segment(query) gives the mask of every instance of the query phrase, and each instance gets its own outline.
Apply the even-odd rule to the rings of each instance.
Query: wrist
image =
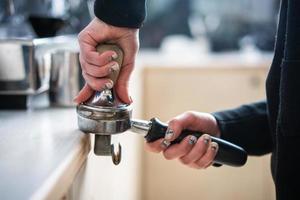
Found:
[[[126,27],[118,26],[113,25],[106,22],[97,17],[93,17],[95,18],[91,21],[96,21],[94,22],[101,26],[112,29],[118,29],[125,30],[133,32],[138,32],[139,28]]]
[[[215,136],[219,138],[221,137],[221,133],[218,123],[216,119],[212,114],[211,117],[212,115],[212,120],[214,124],[215,130]]]

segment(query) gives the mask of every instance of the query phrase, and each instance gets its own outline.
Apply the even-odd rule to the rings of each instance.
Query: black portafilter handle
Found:
[[[246,163],[247,159],[247,154],[245,150],[241,147],[231,143],[222,139],[211,136],[211,141],[214,142],[218,143],[219,148],[214,160],[214,163],[216,166],[221,165],[226,165],[233,166],[237,167],[242,166]],[[157,140],[165,137],[165,133],[167,129],[167,124],[163,123],[156,118],[153,118],[149,121],[151,121],[151,127],[148,133],[145,137],[146,141],[149,142],[153,142]],[[178,143],[181,141],[187,136],[189,135],[193,135],[197,137],[197,138],[201,137],[204,133],[198,131],[184,130],[175,140],[170,143],[173,144]]]

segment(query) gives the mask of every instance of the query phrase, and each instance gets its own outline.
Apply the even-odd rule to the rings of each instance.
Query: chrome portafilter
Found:
[[[129,129],[131,126],[130,122],[132,110],[131,106],[126,104],[122,103],[115,92],[114,88],[110,89],[105,89],[101,91],[96,91],[92,97],[85,102],[81,103],[77,107],[78,125],[80,130],[86,133],[90,133],[95,134],[94,151],[95,155],[106,156],[112,156],[112,160],[115,165],[119,164],[121,160],[121,145],[111,144],[111,136],[117,134],[124,132]],[[106,51],[111,50],[117,53],[117,57],[115,60],[121,68],[123,60],[123,52],[117,45],[113,44],[104,44],[98,46],[97,50],[100,54]],[[115,84],[118,77],[120,69],[115,71],[112,71],[108,78],[112,80]]]

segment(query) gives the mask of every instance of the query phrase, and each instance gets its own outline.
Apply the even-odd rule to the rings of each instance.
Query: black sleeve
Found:
[[[95,16],[103,21],[108,24],[115,26],[121,27],[136,28],[140,28],[142,25],[144,21],[146,14],[145,4],[145,0],[96,0],[94,6],[94,10]]]
[[[212,113],[215,117],[218,123],[221,133],[221,138],[243,147],[249,155],[262,155],[271,152],[272,145],[272,141],[269,126],[267,115],[267,106],[265,101],[246,105],[240,107],[235,109]]]

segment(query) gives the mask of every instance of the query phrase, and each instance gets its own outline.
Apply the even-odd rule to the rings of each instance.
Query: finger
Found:
[[[211,140],[210,136],[206,134],[204,134],[199,138],[197,142],[189,153],[179,159],[181,163],[186,164],[184,165],[188,165],[192,163],[193,163],[201,158],[206,152],[210,144],[210,140]]]
[[[80,46],[80,54],[85,61],[90,64],[98,66],[102,66],[107,64],[115,58],[117,57],[117,56],[116,52],[112,51],[106,51],[100,54],[101,53],[97,52],[96,48],[97,47],[91,46],[88,44],[81,43]]]
[[[82,73],[84,78],[88,84],[93,90],[97,91],[101,91],[105,89],[111,89],[113,87],[113,83],[112,80],[111,80],[107,78],[96,78],[84,72]]]
[[[101,44],[107,40],[107,33],[106,33],[95,28],[96,23],[97,27],[101,25],[101,23],[98,19],[94,19],[91,23],[78,34],[78,38],[80,49],[80,51],[83,57],[89,64],[100,65],[104,65],[111,61],[112,59],[113,58],[117,56],[116,52],[112,51],[107,51],[101,54],[98,53],[96,49],[97,45]]]
[[[83,71],[87,73],[87,74],[96,78],[99,78],[104,77],[108,75],[114,71],[115,71],[119,70],[119,66],[117,62],[111,62],[103,66],[99,67],[100,66],[91,65],[86,62],[83,60],[81,60],[81,64]],[[81,57],[80,59],[82,59]]]
[[[85,101],[91,97],[91,95],[95,92],[92,90],[93,89],[89,87],[88,84],[85,84],[85,85],[81,90],[77,96],[73,99],[74,102],[78,104]]]
[[[166,132],[165,139],[168,141],[172,141],[176,139],[186,127],[194,122],[193,116],[186,113],[184,113],[176,117],[169,121],[168,126],[168,128]]]
[[[199,169],[203,168],[202,169],[207,167],[211,165],[215,157],[218,150],[218,144],[214,142],[211,142],[209,146],[209,147],[206,152],[202,157],[202,158],[195,162],[195,163]]]
[[[159,153],[166,148],[166,146],[162,146],[163,139],[159,139],[153,142],[148,143],[147,141],[145,144],[145,150],[156,153]]]
[[[133,70],[133,64],[129,64],[129,65],[122,66],[121,69],[117,82],[115,87],[116,89],[117,94],[121,101],[127,104],[131,104],[132,102],[132,100],[129,94],[129,89],[128,91],[129,83],[130,76]]]
[[[168,160],[169,160],[181,157],[189,153],[192,148],[196,142],[197,140],[198,139],[194,136],[187,136],[178,144],[174,144],[168,147],[164,152],[164,157]]]

